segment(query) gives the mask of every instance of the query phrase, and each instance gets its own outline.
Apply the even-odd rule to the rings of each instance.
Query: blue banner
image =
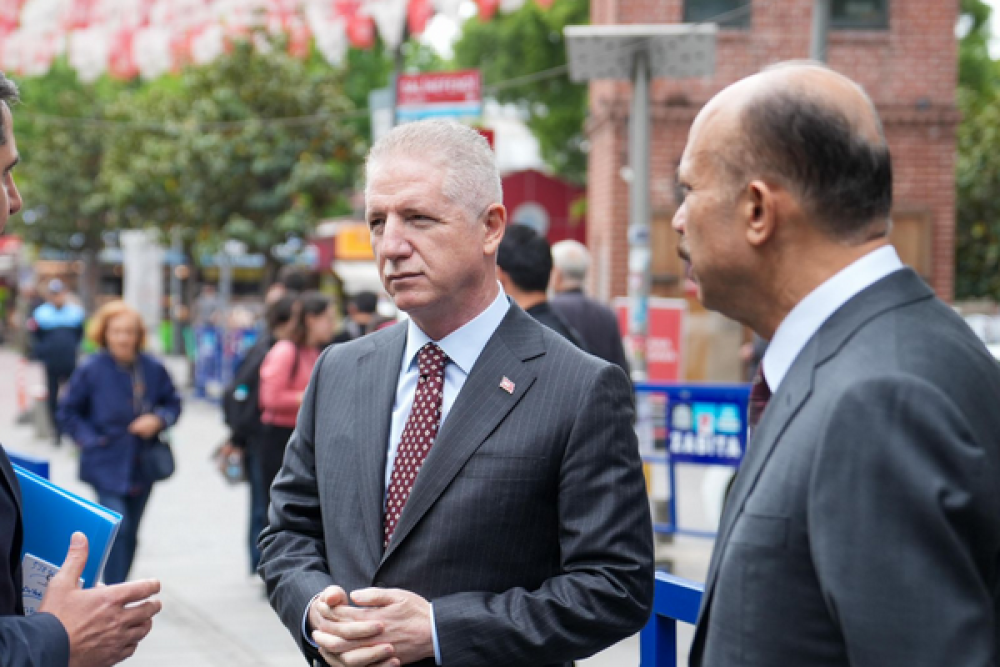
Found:
[[[722,465],[738,467],[745,451],[747,434],[746,423],[746,412],[750,389],[749,385],[693,385],[637,383],[636,390],[662,393],[667,396],[666,417],[666,434],[668,451],[671,463],[691,463],[703,465]]]

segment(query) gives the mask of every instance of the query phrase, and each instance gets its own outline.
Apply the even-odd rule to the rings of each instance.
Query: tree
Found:
[[[957,201],[956,260],[956,297],[960,299],[990,297],[1000,300],[1000,165],[1000,113],[997,63],[991,59],[988,52],[990,7],[979,0],[963,0],[961,6],[967,31],[960,41],[958,102],[963,118],[958,129],[958,153],[956,173]]]
[[[117,219],[125,226],[149,225],[180,230],[189,244],[211,249],[227,238],[244,242],[250,251],[264,254],[270,278],[280,262],[275,249],[292,239],[305,239],[318,219],[350,211],[349,196],[355,184],[363,146],[349,119],[357,113],[343,92],[343,76],[328,68],[319,69],[286,54],[279,41],[264,50],[244,41],[235,45],[230,53],[210,63],[158,81],[111,108],[111,116],[124,124],[111,142],[100,185],[107,190]]]
[[[542,9],[533,1],[526,2],[518,11],[495,16],[490,22],[482,22],[476,17],[464,22],[461,36],[454,46],[454,64],[460,68],[481,68],[488,91],[491,85],[563,66],[567,63],[563,28],[568,25],[589,23],[589,0],[560,0],[547,9]],[[577,183],[586,182],[586,165],[584,123],[587,111],[587,85],[570,83],[566,73],[527,82],[523,85],[492,88],[497,101],[517,104],[528,113],[527,125],[539,142],[543,158],[556,174]]]
[[[127,93],[130,84],[107,78],[95,85],[83,85],[65,61],[58,61],[45,76],[21,80],[23,103],[16,113],[18,146],[23,158],[18,174],[26,209],[23,215],[12,220],[12,230],[26,241],[42,247],[79,253],[83,261],[81,292],[87,305],[91,305],[98,283],[97,253],[103,246],[103,234],[108,228],[111,213],[107,198],[99,185],[104,159],[105,128],[99,123],[88,123],[84,119],[100,118],[107,103]]]

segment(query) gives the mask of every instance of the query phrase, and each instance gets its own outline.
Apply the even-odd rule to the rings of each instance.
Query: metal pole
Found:
[[[220,306],[218,310],[220,320],[216,326],[221,346],[220,363],[220,374],[221,390],[231,381],[231,356],[229,346],[229,319],[232,291],[232,266],[230,254],[225,242],[218,255],[219,261],[219,285],[218,294]]]
[[[827,48],[831,9],[830,0],[814,0],[810,52],[810,59],[820,62],[826,62],[827,58]]]
[[[170,275],[170,315],[172,335],[171,353],[178,354],[183,352],[183,336],[182,325],[179,316],[182,303],[181,282],[178,272],[183,254],[183,247],[179,229],[175,227],[171,231],[171,261],[167,262]]]
[[[405,62],[402,52],[402,45],[405,40],[405,34],[403,39],[396,47],[393,51],[393,69],[390,75],[389,82],[389,99],[390,121],[390,129],[397,125],[397,89],[398,79],[403,70]]]
[[[631,173],[630,190],[629,251],[629,328],[632,376],[635,381],[647,380],[646,342],[648,333],[648,301],[651,281],[650,274],[650,196],[649,93],[650,77],[647,54],[641,51],[636,54],[633,66],[633,87],[629,131],[629,154]]]

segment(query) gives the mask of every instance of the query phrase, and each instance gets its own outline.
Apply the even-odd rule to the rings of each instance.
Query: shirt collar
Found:
[[[779,325],[762,359],[764,377],[772,393],[776,392],[800,352],[830,316],[848,301],[869,286],[904,267],[895,250],[890,244],[869,253],[843,269],[818,287],[797,304]]]
[[[439,341],[434,341],[416,325],[411,318],[408,322],[407,341],[403,359],[403,371],[409,368],[421,348],[428,342],[436,342],[452,362],[468,375],[487,343],[506,315],[510,305],[503,289],[498,282],[498,294],[494,301],[481,313],[469,322]]]

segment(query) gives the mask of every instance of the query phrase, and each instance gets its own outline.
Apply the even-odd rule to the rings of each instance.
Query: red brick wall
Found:
[[[879,108],[894,157],[896,206],[902,210],[927,212],[933,228],[931,284],[942,298],[952,299],[954,280],[954,181],[957,63],[957,46],[954,34],[958,3],[941,0],[890,0],[890,26],[888,31],[832,31],[829,41],[829,65],[863,84]],[[651,93],[652,135],[651,175],[653,213],[671,210],[671,185],[690,122],[700,107],[723,87],[776,61],[808,57],[813,0],[754,0],[749,30],[722,30],[718,38],[715,76],[696,79],[654,82]],[[627,293],[627,264],[628,186],[619,174],[627,162],[627,124],[631,85],[626,82],[599,81],[591,83],[591,118],[588,128],[591,147],[588,192],[588,240],[596,259],[591,286],[602,299]],[[593,24],[681,22],[684,0],[591,0]]]

